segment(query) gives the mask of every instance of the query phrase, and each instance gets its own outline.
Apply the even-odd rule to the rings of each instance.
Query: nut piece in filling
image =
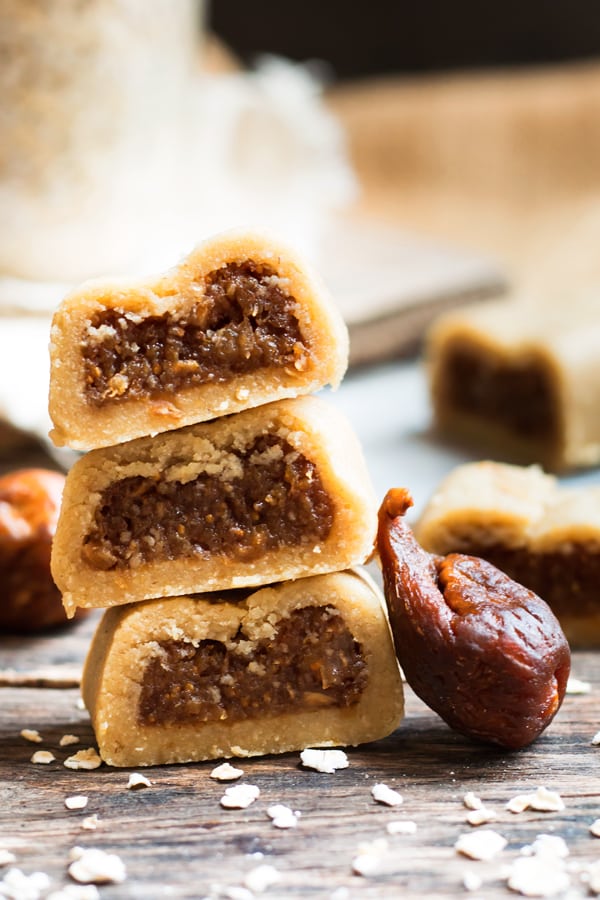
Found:
[[[345,324],[316,277],[288,250],[257,234],[225,234],[201,245],[178,268],[160,278],[140,283],[95,282],[86,285],[65,299],[53,319],[51,342],[50,414],[54,424],[53,441],[80,449],[103,447],[141,436],[173,429],[285,397],[313,392],[328,383],[337,386],[347,365],[348,340]]]
[[[85,665],[82,690],[95,730],[101,757],[111,765],[145,765],[299,750],[309,745],[352,745],[384,737],[396,728],[403,714],[402,686],[381,596],[369,577],[356,571],[303,578],[250,592],[153,600],[108,610],[98,628]]]
[[[486,304],[441,316],[427,335],[427,353],[431,392],[436,424],[441,431],[506,461],[521,463],[538,463],[553,471],[593,465],[600,461],[600,419],[595,412],[600,404],[600,381],[597,359],[600,325],[595,305],[582,300],[558,305],[535,303],[520,299]]]
[[[600,646],[600,607],[597,588],[600,578],[600,489],[595,487],[565,488],[537,467],[521,467],[487,461],[459,466],[451,472],[438,488],[426,506],[415,528],[416,537],[427,551],[443,554],[457,552],[482,557],[543,598],[559,619],[571,646]]]
[[[376,502],[357,437],[339,412],[319,398],[307,397],[270,404],[208,423],[87,453],[69,472],[52,557],[52,571],[69,614],[78,606],[108,606],[153,597],[247,586],[342,569],[363,562],[372,551],[376,525]]]

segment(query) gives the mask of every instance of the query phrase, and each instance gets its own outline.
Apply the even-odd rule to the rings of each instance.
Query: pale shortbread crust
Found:
[[[450,313],[439,318],[428,334],[426,352],[435,422],[441,430],[456,436],[485,453],[507,462],[538,463],[553,471],[590,466],[600,462],[600,357],[599,351],[600,327],[596,300],[544,305],[517,299],[491,303]],[[541,373],[548,387],[556,423],[556,433],[538,438],[522,434],[507,424],[452,404],[447,397],[446,388],[451,357],[455,350],[466,350],[495,367],[510,366]],[[519,396],[514,396],[514,403],[519,405]]]
[[[311,746],[356,745],[388,736],[399,724],[403,714],[403,689],[381,595],[372,582],[349,571],[307,578],[263,588],[232,604],[226,594],[208,599],[186,596],[152,600],[106,611],[90,648],[83,675],[82,691],[95,731],[100,753],[106,763],[117,766],[135,766],[176,763],[235,756],[241,757],[298,750]],[[300,607],[333,605],[359,643],[368,668],[368,684],[357,703],[346,708],[318,707],[270,716],[268,708],[260,716],[243,721],[173,725],[144,725],[137,720],[144,668],[161,651],[157,642],[172,640],[198,643],[205,639],[228,642],[241,628],[250,643],[273,636],[278,621]]]
[[[416,538],[427,551],[444,555],[453,552],[473,553],[473,548],[501,546],[507,549],[524,549],[532,554],[569,554],[572,548],[584,546],[590,554],[600,554],[600,487],[566,488],[553,476],[545,473],[537,466],[522,467],[482,460],[457,467],[443,481],[430,499],[414,527]],[[580,646],[600,644],[600,615],[579,612],[575,597],[572,610],[567,614],[561,610],[560,621],[571,644]]]
[[[348,354],[348,334],[342,317],[319,278],[293,251],[267,236],[252,232],[233,232],[220,235],[201,244],[175,269],[157,278],[144,280],[98,280],[88,282],[65,298],[53,318],[50,347],[51,365],[49,410],[54,426],[50,436],[55,444],[82,450],[102,447],[208,420],[279,399],[312,393],[327,384],[338,386],[346,370]],[[247,261],[267,265],[275,271],[278,283],[296,302],[295,312],[303,337],[310,349],[300,365],[283,368],[274,366],[232,376],[225,382],[184,387],[159,398],[118,398],[98,408],[86,401],[84,361],[81,350],[82,344],[91,339],[89,328],[92,317],[100,311],[115,309],[134,317],[160,316],[166,313],[183,313],[202,300],[206,275],[231,263],[243,263]],[[101,334],[94,333],[94,339],[101,340]]]
[[[364,562],[372,552],[376,528],[377,501],[358,440],[347,420],[335,407],[318,397],[304,397],[270,404],[185,429],[88,452],[68,472],[52,553],[52,574],[63,595],[63,604],[70,617],[78,607],[106,607],[144,599],[259,585],[319,573],[336,571]],[[93,527],[95,512],[103,490],[115,482],[136,475],[185,482],[203,472],[228,481],[239,475],[239,458],[226,450],[232,447],[243,449],[261,434],[276,434],[314,463],[333,507],[333,524],[326,541],[309,541],[265,551],[263,556],[252,561],[236,561],[223,554],[200,553],[192,558],[147,562],[134,569],[96,570],[82,558],[83,541]]]

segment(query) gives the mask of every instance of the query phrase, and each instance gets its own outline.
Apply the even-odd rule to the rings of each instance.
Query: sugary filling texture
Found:
[[[249,642],[242,630],[227,643],[208,639],[195,644],[181,640],[160,641],[158,652],[147,665],[143,674],[137,719],[144,725],[167,725],[193,723],[233,722],[294,711],[313,710],[330,707],[347,708],[358,702],[367,685],[368,667],[361,644],[355,639],[339,611],[332,606],[309,605],[295,610],[277,622],[273,636]]]
[[[324,487],[315,463],[297,451],[283,438],[273,433],[258,436],[246,449],[228,449],[239,458],[241,476],[227,480],[206,472],[187,482],[165,479],[160,471],[153,477],[132,476],[112,483],[102,493],[94,515],[94,523],[83,542],[82,557],[86,564],[97,570],[132,569],[151,561],[171,560],[211,554],[226,556],[231,560],[250,561],[260,557],[265,551],[286,546],[326,541],[334,521],[334,504]]]
[[[122,399],[163,397],[183,388],[200,384],[226,382],[234,376],[267,367],[283,368],[295,372],[305,370],[310,361],[310,346],[299,325],[296,300],[287,291],[284,283],[269,266],[248,260],[242,263],[231,263],[212,272],[200,283],[193,283],[185,312],[169,312],[159,316],[144,316],[126,310],[106,309],[92,316],[81,350],[84,364],[87,402],[97,407]]]

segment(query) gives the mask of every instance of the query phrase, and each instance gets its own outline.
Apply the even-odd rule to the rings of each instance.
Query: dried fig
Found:
[[[62,474],[44,469],[24,469],[14,471],[0,478],[0,631],[32,632],[67,623],[60,592],[53,582],[50,571],[50,558],[51,544],[55,531],[65,478]]]
[[[403,516],[413,501],[405,489],[390,489],[379,511],[378,548],[382,566],[385,593],[398,658],[409,684],[422,700],[456,730],[469,736],[516,750],[529,744],[546,728],[562,704],[570,668],[570,649],[558,622],[548,605],[537,595],[518,584],[490,564],[478,558],[455,553],[442,557],[427,553],[418,544]]]

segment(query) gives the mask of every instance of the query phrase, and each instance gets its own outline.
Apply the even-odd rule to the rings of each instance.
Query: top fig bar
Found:
[[[150,281],[100,280],[88,282],[65,298],[54,317],[51,334],[51,369],[49,409],[54,427],[50,434],[55,445],[84,450],[103,447],[201,422],[276,400],[312,393],[325,385],[337,386],[346,371],[349,340],[343,319],[317,277],[288,249],[261,234],[241,232],[223,234],[200,245],[175,269]]]

